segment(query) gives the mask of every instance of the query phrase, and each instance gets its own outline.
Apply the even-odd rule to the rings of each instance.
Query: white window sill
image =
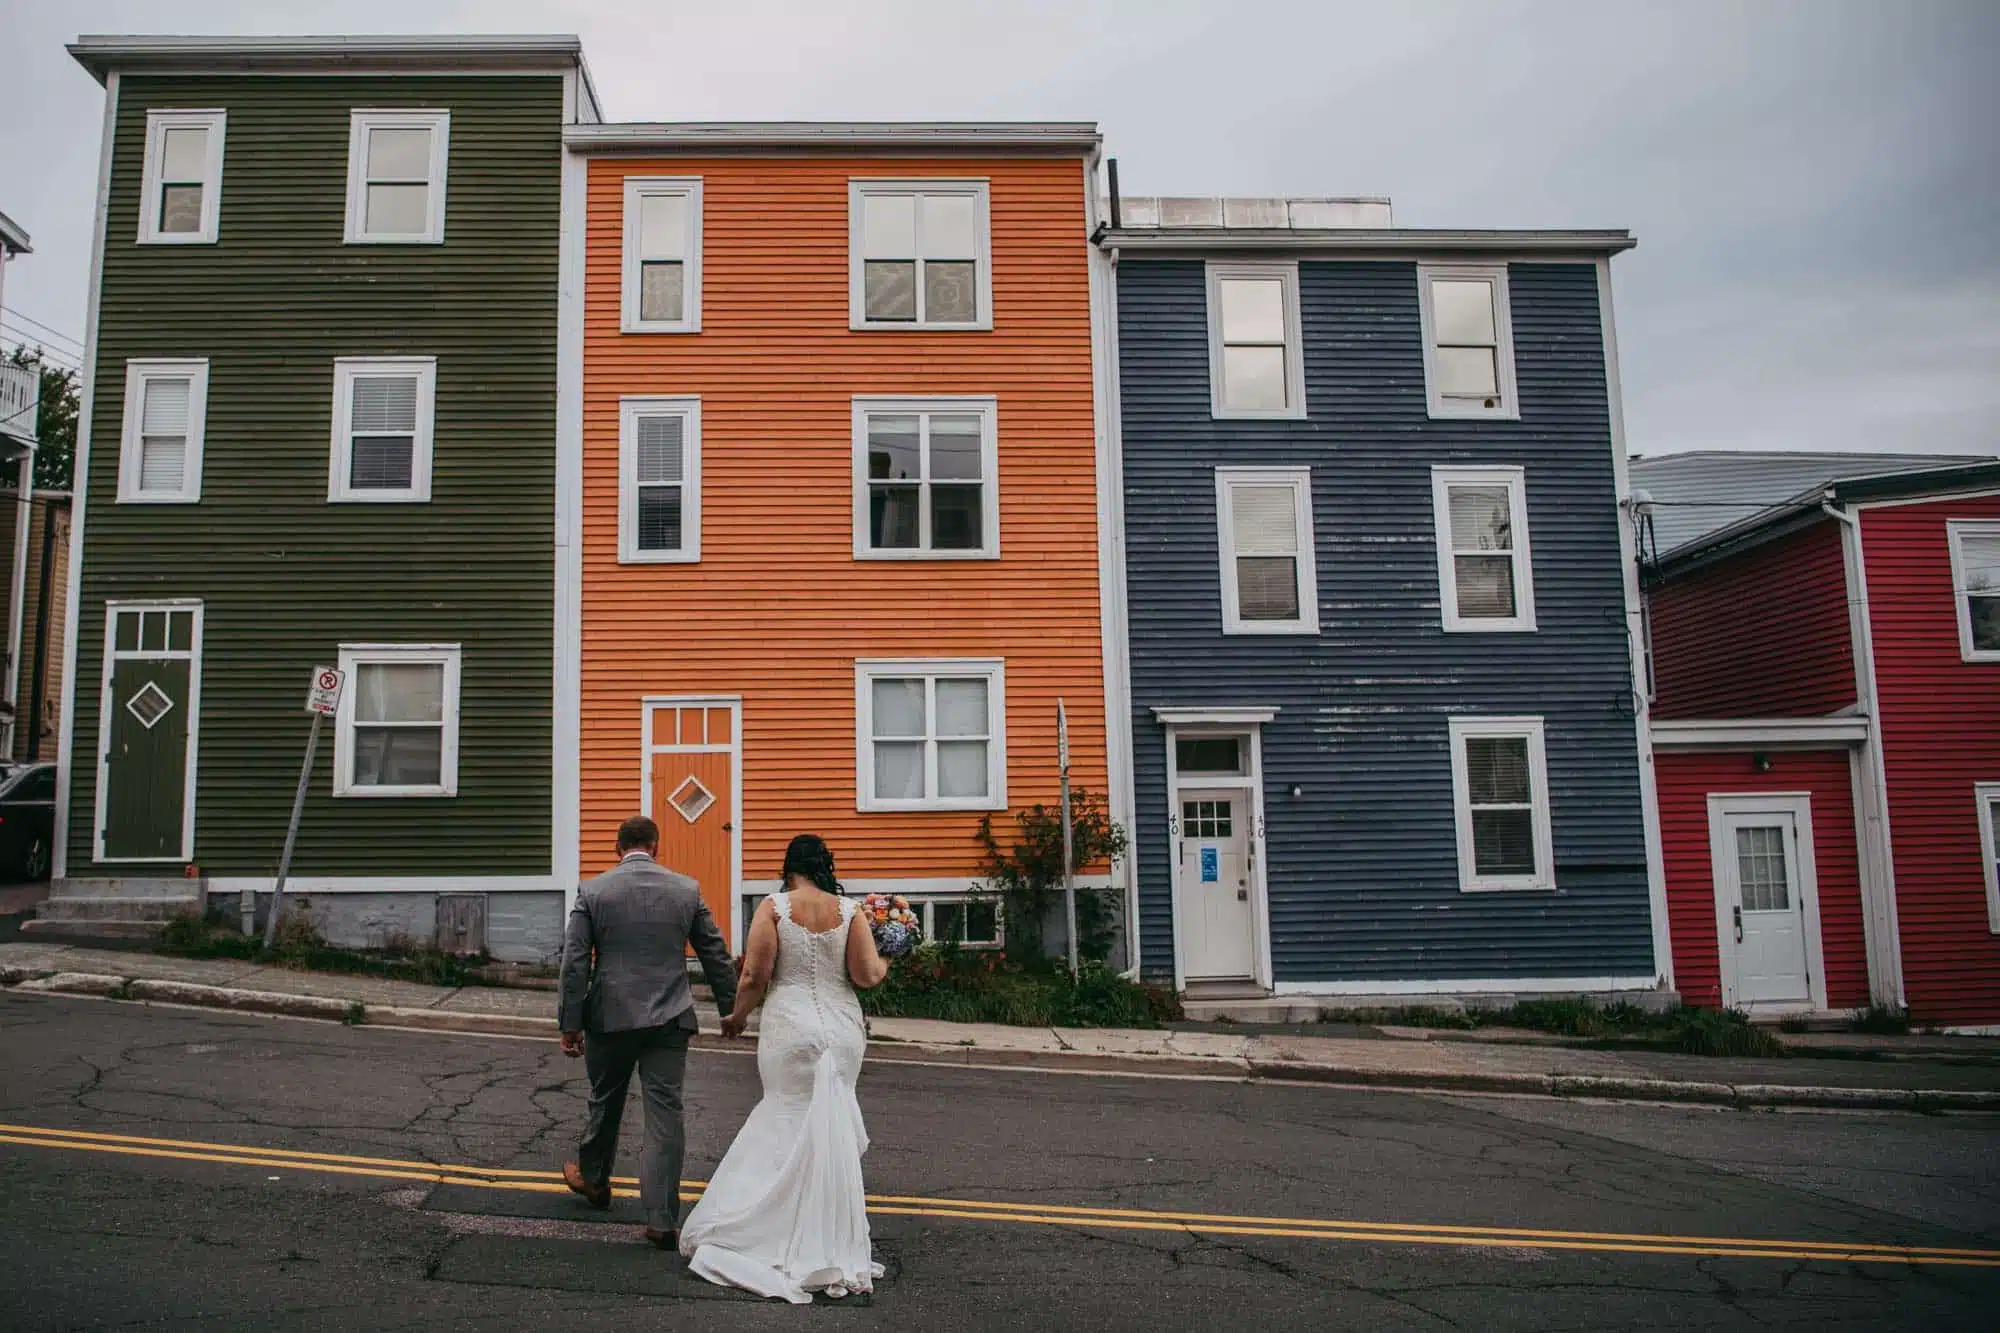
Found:
[[[145,505],[193,505],[200,502],[200,493],[170,495],[120,492],[115,503],[122,505],[138,504]]]
[[[635,321],[621,322],[620,332],[627,334],[696,334],[701,332],[699,321],[684,321]]]
[[[1535,633],[1538,629],[1533,621],[1463,621],[1447,621],[1442,625],[1446,633],[1484,634]]]
[[[937,562],[994,561],[1000,558],[998,550],[949,550],[945,551],[923,550],[857,550],[854,558],[859,561],[907,562]]]
[[[197,232],[193,233],[156,233],[140,237],[136,243],[143,246],[158,245],[210,245],[217,244],[218,238],[214,235]]]
[[[456,795],[455,789],[438,786],[410,787],[373,787],[345,786],[336,788],[333,795],[338,798],[360,798],[365,799],[388,798],[433,798],[452,797]]]
[[[986,813],[1003,812],[1008,808],[1004,802],[997,802],[992,798],[978,798],[973,800],[933,801],[886,801],[865,799],[857,803],[856,810],[860,813],[904,813],[909,812]]]
[[[376,235],[368,234],[355,234],[343,237],[343,244],[356,245],[378,244],[383,245],[443,245],[444,237],[425,234]]]
[[[2000,664],[2000,650],[1973,649],[1962,653],[1962,661],[1969,664]]]
[[[1522,877],[1518,878],[1490,878],[1461,881],[1460,887],[1461,893],[1555,893],[1557,886],[1553,881],[1537,877],[1531,878]]]
[[[364,492],[331,493],[328,498],[328,503],[339,504],[427,504],[432,499],[428,493],[406,492]]]
[[[1432,402],[1429,406],[1428,417],[1434,420],[1493,420],[1520,421],[1519,408],[1511,405],[1493,408],[1488,408],[1479,405]]]
[[[1279,410],[1211,409],[1211,418],[1215,420],[1307,420],[1307,413],[1304,406]]]
[[[1254,623],[1226,624],[1223,630],[1225,637],[1308,636],[1320,634],[1320,626],[1316,623],[1299,622],[1295,623],[1276,623],[1260,624]]]
[[[618,562],[622,565],[659,565],[698,564],[700,560],[699,551],[691,552],[635,552],[621,553]]]
[[[907,321],[850,321],[850,331],[883,332],[965,333],[988,332],[994,330],[991,320],[974,323],[957,322],[951,323],[922,323]]]

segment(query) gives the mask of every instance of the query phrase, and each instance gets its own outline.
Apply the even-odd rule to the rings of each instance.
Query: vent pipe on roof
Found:
[[[1109,194],[1109,215],[1111,227],[1116,230],[1121,228],[1121,208],[1117,158],[1107,159],[1107,170]]]

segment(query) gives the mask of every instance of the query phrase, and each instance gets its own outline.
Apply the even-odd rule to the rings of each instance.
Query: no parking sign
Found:
[[[323,715],[337,715],[345,674],[336,668],[321,666],[314,669],[306,707],[307,712]]]

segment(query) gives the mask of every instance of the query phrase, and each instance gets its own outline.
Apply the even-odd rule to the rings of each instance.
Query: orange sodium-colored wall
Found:
[[[1084,169],[1081,157],[890,158],[824,155],[733,158],[650,157],[590,161],[585,345],[581,722],[582,871],[608,862],[616,822],[640,805],[641,698],[651,695],[732,694],[744,697],[744,881],[774,879],[789,836],[811,830],[828,838],[849,878],[965,875],[977,862],[976,813],[857,813],[854,659],[874,657],[1004,657],[1009,804],[1016,808],[1057,798],[1055,708],[1060,695],[1070,711],[1073,781],[1103,794],[1106,771]],[[997,398],[1001,558],[996,561],[861,562],[853,558],[851,399],[854,395],[992,394]],[[977,333],[849,331],[848,180],[932,175],[990,180],[994,329]],[[618,564],[618,399],[645,393],[701,397],[701,560],[695,565]],[[701,333],[626,335],[619,332],[622,181],[628,175],[701,176],[703,192]]]

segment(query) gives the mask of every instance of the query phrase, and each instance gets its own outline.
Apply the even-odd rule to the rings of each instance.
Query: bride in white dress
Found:
[[[834,1298],[870,1290],[883,1269],[873,1262],[860,1162],[869,1144],[855,1089],[865,1052],[866,1031],[855,989],[877,986],[888,972],[866,919],[840,891],[831,853],[816,835],[800,835],[787,847],[783,890],[760,903],[750,928],[734,1012],[724,1022],[725,1036],[738,1036],[763,1001],[757,1056],[763,1094],[680,1230],[680,1249],[693,1272],[712,1282],[798,1303],[809,1303],[816,1290]]]

